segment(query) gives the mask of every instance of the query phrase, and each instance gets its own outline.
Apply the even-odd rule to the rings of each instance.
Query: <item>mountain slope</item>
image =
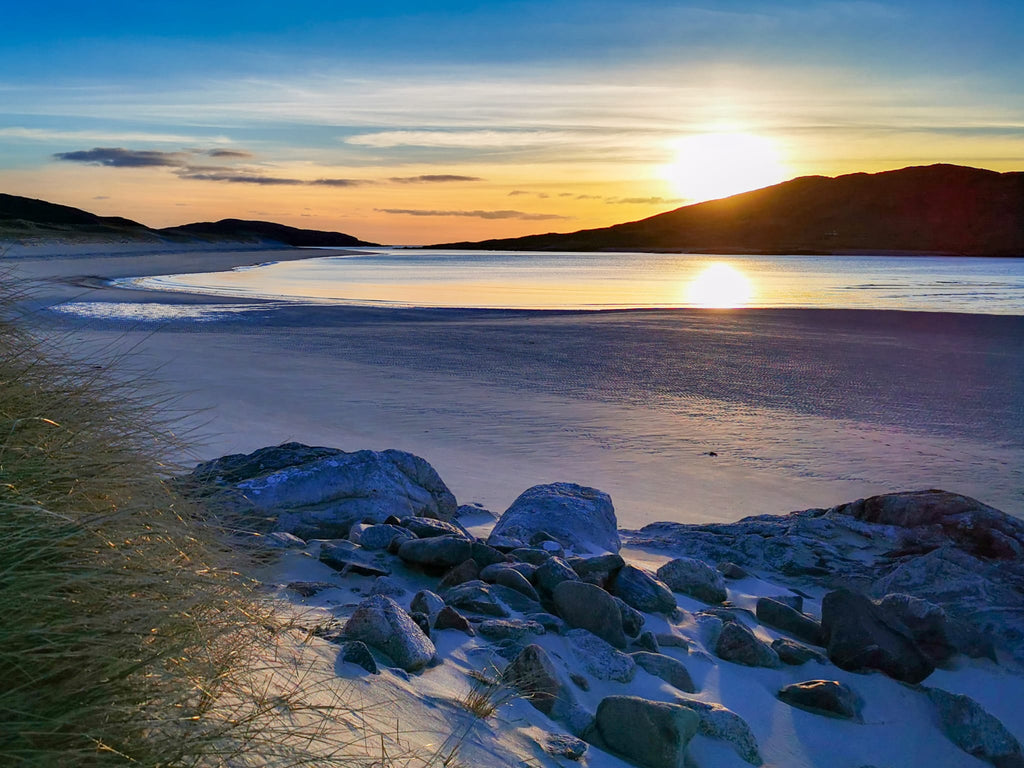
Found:
[[[940,164],[872,174],[858,173],[835,177],[809,176],[726,198],[692,205],[635,222],[565,234],[548,234],[481,242],[450,244],[442,247],[523,250],[660,250],[711,252],[814,253],[894,251],[985,256],[1024,256],[1024,173],[1002,173],[960,166]]]
[[[240,240],[271,240],[294,246],[322,246],[331,247],[375,245],[343,233],[302,229],[269,222],[232,219],[225,219],[215,222],[200,222],[159,230],[162,234],[174,236],[182,235],[195,237]]]

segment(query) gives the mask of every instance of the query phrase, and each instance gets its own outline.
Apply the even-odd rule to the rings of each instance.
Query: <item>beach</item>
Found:
[[[292,440],[350,450],[400,448],[430,460],[461,503],[478,503],[500,514],[522,490],[540,483],[571,480],[611,494],[621,526],[634,528],[655,520],[712,521],[832,505],[880,492],[937,487],[966,494],[1017,516],[1024,516],[1024,344],[1024,317],[857,310],[674,310],[546,312],[317,306],[110,288],[107,278],[211,270],[317,254],[310,249],[170,253],[17,254],[6,261],[22,279],[34,280],[33,324],[100,365],[125,352],[118,375],[144,374],[154,390],[175,397],[194,448],[183,464]],[[199,323],[190,315],[160,314],[161,319],[86,318],[45,309],[66,301],[239,308]]]

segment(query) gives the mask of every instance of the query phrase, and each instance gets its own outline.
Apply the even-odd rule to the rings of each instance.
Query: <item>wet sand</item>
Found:
[[[208,322],[180,319],[149,322],[76,318],[42,309],[64,300],[237,305],[233,300],[105,288],[99,278],[187,271],[317,254],[313,251],[210,254],[127,256],[11,260],[21,275],[37,280],[32,323],[90,359],[108,358],[110,344],[133,351],[126,367],[147,372],[161,390],[178,395],[196,432],[196,460],[291,440],[355,449],[393,447],[413,451],[432,462],[463,504],[476,501],[500,513],[525,487],[561,479],[596,486],[611,493],[623,527],[657,520],[719,520],[833,504],[876,492],[934,487],[965,493],[1016,515],[1024,515],[1024,317],[873,311],[811,310],[544,312],[385,309],[244,302],[249,311]]]

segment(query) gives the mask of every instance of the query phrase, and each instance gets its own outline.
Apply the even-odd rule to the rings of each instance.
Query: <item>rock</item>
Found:
[[[356,609],[345,625],[343,633],[346,638],[352,640],[361,640],[369,646],[386,654],[401,668],[407,671],[418,671],[434,659],[436,651],[433,644],[405,611],[389,597],[377,595],[364,600]]]
[[[533,621],[514,619],[489,619],[481,622],[477,628],[480,635],[493,640],[508,640],[523,641],[529,637],[545,634],[546,631],[542,625]]]
[[[370,592],[371,595],[385,595],[391,597],[403,596],[407,592],[403,585],[393,578],[389,576],[379,576],[374,582]]]
[[[472,545],[472,549],[471,558],[477,563],[479,567],[484,568],[492,564],[508,562],[508,557],[499,550],[482,542],[473,540]]]
[[[341,662],[355,664],[371,674],[379,674],[376,662],[367,646],[364,642],[357,640],[354,640],[341,643],[338,659]]]
[[[670,632],[665,633],[658,633],[654,636],[659,646],[670,647],[677,647],[689,650],[691,643],[687,638]]]
[[[685,594],[707,603],[723,603],[727,598],[724,577],[720,573],[703,562],[692,558],[683,557],[672,560],[660,567],[656,575],[671,589]]]
[[[430,637],[430,620],[428,615],[423,612],[409,610],[408,614],[427,638]]]
[[[645,652],[635,652],[630,654],[636,664],[650,674],[663,680],[683,692],[693,693],[697,690],[689,673],[683,663],[671,657],[657,653]]]
[[[953,694],[937,688],[924,688],[935,708],[942,731],[950,740],[965,752],[1001,768],[1021,768],[1024,764],[1021,745],[999,720],[984,710],[976,701],[964,695]]]
[[[509,612],[492,594],[488,585],[481,581],[469,581],[446,590],[442,595],[447,605],[471,612],[505,618],[509,616]]]
[[[545,531],[567,551],[588,552],[617,552],[620,547],[616,518],[610,496],[598,490],[569,483],[556,483],[535,486],[523,492],[502,515],[492,531],[492,535],[512,537],[527,541],[536,533]]]
[[[492,531],[487,540],[487,545],[501,552],[507,553],[525,546],[525,542],[520,539],[507,536],[497,535]]]
[[[475,635],[475,631],[470,622],[455,609],[449,606],[445,606],[438,613],[434,623],[434,630],[439,631],[450,629],[458,630],[469,635]]]
[[[365,527],[360,534],[358,543],[367,551],[387,550],[394,539],[399,538],[403,541],[415,538],[412,533],[398,526],[383,524],[379,524]]]
[[[558,617],[548,613],[540,612],[542,613],[532,613],[525,615],[526,620],[535,621],[543,626],[547,632],[555,634],[563,634],[568,629],[568,625]]]
[[[819,680],[813,680],[784,686],[778,693],[778,698],[787,704],[814,713],[862,722],[861,713],[863,706],[863,701],[850,687],[837,681]]]
[[[389,516],[419,515],[447,520],[454,517],[457,507],[454,496],[430,465],[422,459],[411,454],[393,450],[378,452],[365,450],[351,453],[329,448],[310,447],[297,443],[264,448],[247,455],[230,455],[199,465],[184,480],[186,487],[198,494],[213,497],[237,510],[277,519],[277,528],[304,538],[329,538],[346,536],[352,524],[362,521],[382,522]]]
[[[270,549],[302,549],[306,547],[306,541],[290,533],[282,531],[274,531],[261,538],[260,542]]]
[[[338,571],[344,573],[350,572],[367,575],[378,576],[390,575],[390,570],[376,562],[357,545],[343,539],[322,542],[319,558],[321,562]]]
[[[517,591],[536,602],[540,603],[540,597],[535,589],[523,575],[511,567],[497,567],[493,565],[484,569],[480,574],[481,579],[490,583],[497,584]]]
[[[664,583],[642,570],[630,565],[624,565],[611,580],[610,592],[637,610],[652,613],[670,614],[677,607],[675,598],[671,591]]]
[[[845,589],[840,589],[827,594],[822,601],[822,629],[829,658],[839,667],[850,671],[877,669],[898,680],[911,683],[919,683],[933,672],[934,666],[921,652],[908,630],[888,625],[877,606],[864,596]]]
[[[646,618],[643,614],[627,604],[620,598],[612,596],[619,610],[622,623],[623,631],[627,637],[634,638],[639,636],[645,623]]]
[[[574,657],[591,676],[603,680],[612,680],[624,683],[630,682],[635,674],[636,664],[630,656],[621,652],[600,638],[585,629],[572,629],[565,633],[570,649]]]
[[[689,709],[696,713],[700,719],[697,731],[702,735],[729,743],[744,761],[755,766],[762,766],[763,762],[756,739],[746,721],[730,710],[718,704],[686,699],[677,699],[676,703]]]
[[[783,594],[766,596],[770,599],[787,606],[798,612],[802,612],[804,599],[800,594]]]
[[[429,538],[441,536],[451,536],[471,540],[471,538],[461,526],[446,521],[429,517],[409,516],[400,519],[399,525],[419,538]]]
[[[626,636],[623,629],[622,615],[615,599],[602,589],[594,585],[576,581],[562,581],[553,591],[553,600],[557,613],[570,627],[586,629],[617,648],[626,648]]]
[[[403,542],[398,550],[398,556],[404,561],[431,568],[448,568],[464,562],[470,558],[472,551],[471,543],[467,539],[449,535],[441,535],[428,538],[414,539]]]
[[[511,569],[514,563],[506,562],[500,562],[498,563],[493,563],[483,567],[479,571],[478,578],[488,583],[494,583],[497,573],[501,570]]]
[[[630,648],[636,651],[647,651],[653,653],[660,653],[660,645],[655,634],[652,631],[648,630],[640,633],[631,643]]]
[[[726,578],[732,580],[740,580],[751,576],[745,569],[734,563],[726,561],[718,564],[715,568]]]
[[[563,706],[571,702],[571,695],[561,679],[553,662],[547,652],[540,645],[532,644],[527,646],[511,661],[502,674],[502,680],[525,695],[536,709],[549,716],[554,715],[559,705]]]
[[[515,549],[508,553],[508,557],[516,561],[528,563],[536,566],[540,566],[554,555],[546,550],[539,548],[526,547]]]
[[[438,590],[442,592],[457,585],[472,581],[477,580],[479,575],[479,568],[476,562],[472,559],[468,559],[451,569],[440,581],[438,585]]]
[[[781,667],[780,661],[775,651],[755,636],[753,632],[737,620],[724,623],[715,644],[715,654],[725,660],[752,667]]]
[[[596,584],[604,589],[613,577],[625,564],[621,556],[616,553],[587,557],[572,557],[567,560],[568,564],[572,567],[581,580]]]
[[[614,752],[644,768],[681,768],[684,763],[687,745],[698,730],[699,716],[691,710],[679,705],[651,701],[631,696],[610,696],[601,701],[596,714],[596,727],[602,741]]]
[[[824,655],[813,649],[786,638],[778,638],[772,642],[771,647],[776,653],[781,661],[786,665],[799,666],[812,660],[825,665],[828,661]]]
[[[337,585],[326,582],[295,581],[287,584],[286,588],[295,592],[304,597],[311,597],[327,589],[336,588]]]
[[[905,594],[893,593],[887,595],[877,603],[880,612],[887,624],[899,623],[908,630],[922,653],[935,665],[941,665],[950,659],[957,651],[949,635],[947,614],[942,607],[928,601]]]
[[[534,576],[534,581],[538,589],[546,595],[550,596],[558,585],[564,581],[580,581],[579,576],[564,560],[558,557],[551,557],[536,569]]]
[[[546,551],[553,556],[565,557],[565,549],[556,541],[544,541],[538,546],[542,549]]]
[[[427,615],[433,623],[438,615],[445,606],[445,602],[440,596],[429,590],[421,590],[414,595],[410,604],[410,611],[416,611]]]
[[[586,752],[588,747],[586,742],[578,738],[564,734],[547,733],[542,747],[546,753],[556,756],[561,756],[573,761],[580,761]]]
[[[775,628],[813,645],[823,646],[821,626],[817,621],[801,613],[789,606],[770,598],[762,597],[757,600],[756,607],[756,617],[762,623]]]
[[[490,585],[490,590],[493,596],[499,599],[509,608],[515,611],[526,613],[531,613],[542,612],[542,606],[537,602],[523,593],[500,584]]]

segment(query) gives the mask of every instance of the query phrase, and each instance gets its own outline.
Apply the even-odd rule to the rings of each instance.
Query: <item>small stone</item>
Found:
[[[726,561],[718,564],[716,568],[725,578],[732,580],[738,580],[750,577],[750,574],[740,566],[732,562]]]
[[[507,617],[510,613],[493,595],[488,585],[481,581],[469,581],[447,590],[442,595],[447,605],[465,610],[470,612],[499,617]]]
[[[358,666],[362,668],[370,674],[379,674],[377,665],[367,645],[361,641],[357,640],[344,642],[340,645],[339,660],[344,663],[350,663]]]
[[[287,584],[286,588],[297,593],[303,597],[310,597],[315,595],[322,591],[337,587],[337,585],[326,582],[296,581]]]
[[[457,630],[469,635],[475,635],[475,631],[471,623],[455,609],[449,606],[445,606],[437,615],[434,624],[434,631],[442,631],[448,629]]]
[[[421,590],[414,595],[410,605],[410,611],[414,611],[426,614],[432,620],[436,620],[436,617],[445,606],[445,602],[440,596],[429,590]]]
[[[578,761],[583,757],[587,750],[588,746],[586,742],[581,739],[572,736],[561,734],[548,733],[542,746],[545,752],[554,756],[561,756],[573,761]]]
[[[657,637],[652,631],[648,630],[640,633],[637,637],[631,644],[631,649],[639,651],[646,651],[654,653],[660,653],[660,646],[658,642]]]
[[[452,536],[466,539],[470,538],[462,528],[452,523],[433,518],[417,516],[410,516],[400,519],[399,525],[413,533],[418,538],[429,538],[443,536]]]
[[[403,596],[407,590],[396,580],[389,576],[381,576],[374,580],[370,593],[372,595],[385,595],[391,597]]]

